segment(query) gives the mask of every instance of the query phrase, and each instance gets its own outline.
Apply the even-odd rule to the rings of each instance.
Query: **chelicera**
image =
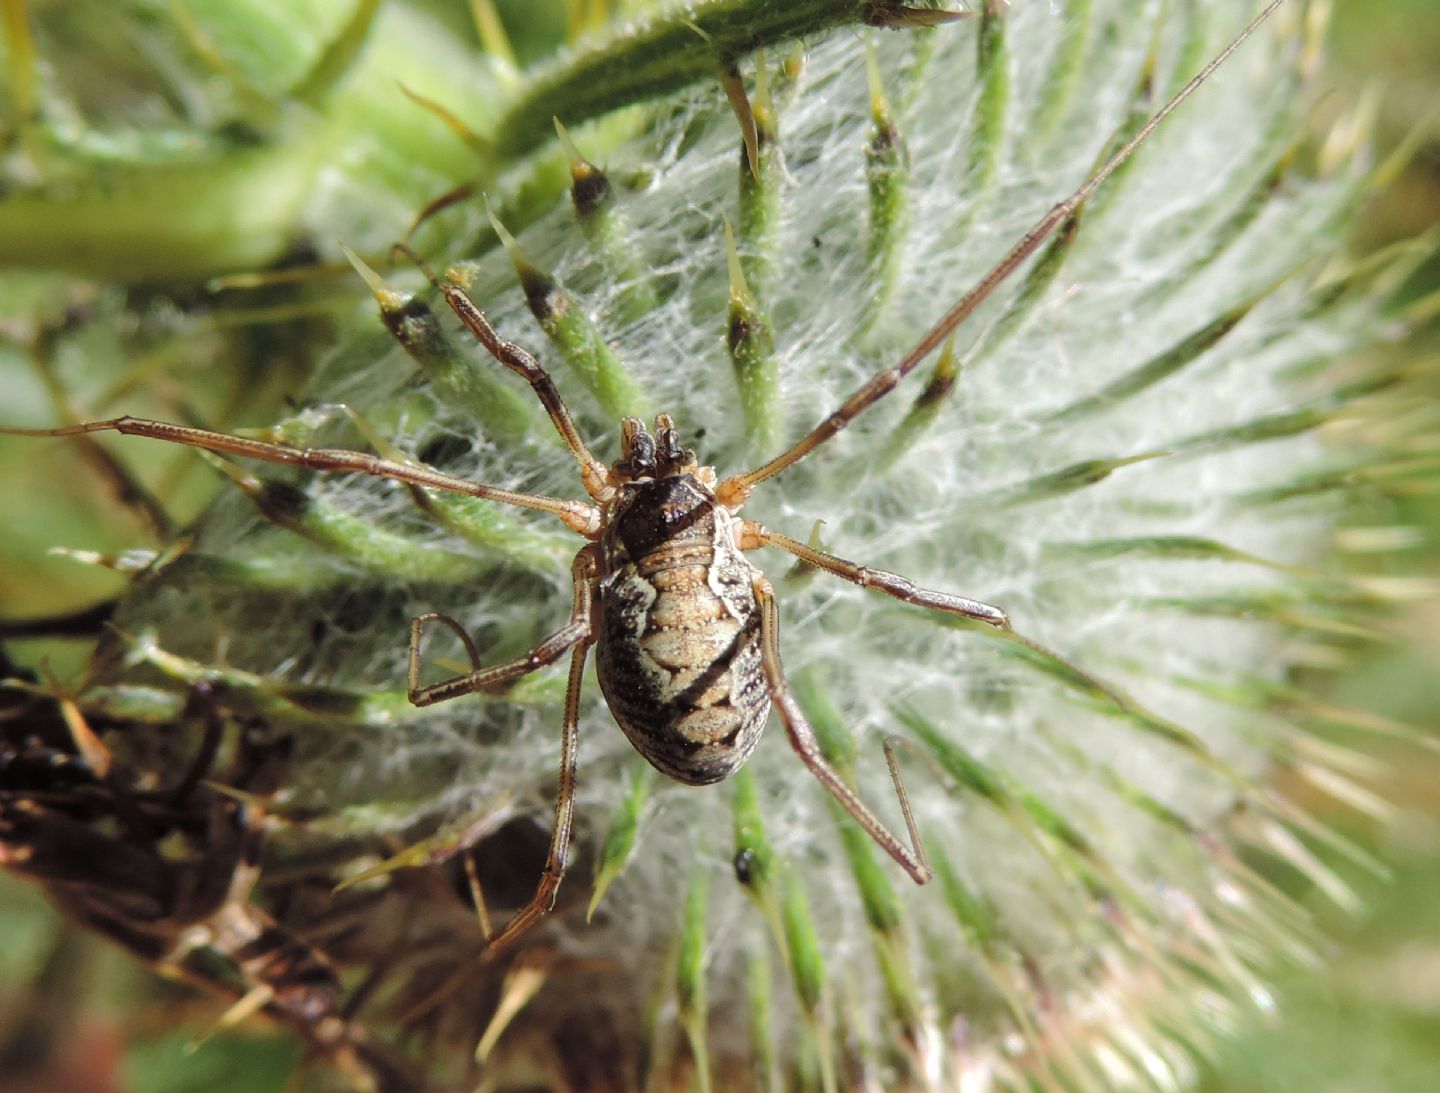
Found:
[[[549,911],[564,876],[572,831],[581,682],[589,649],[595,648],[600,686],[611,711],[634,748],[665,775],[690,786],[714,783],[734,773],[748,760],[774,706],[798,755],[827,791],[919,885],[931,876],[890,743],[884,749],[906,826],[907,841],[900,840],[829,764],[781,669],[778,602],[771,584],[745,553],[772,545],[831,575],[915,605],[1006,629],[1010,623],[1001,609],[976,600],[919,587],[899,574],[860,565],[798,541],[738,515],[755,488],[811,454],[894,388],[1060,227],[1192,92],[1283,2],[1274,0],[1124,146],[1068,197],[1050,209],[897,363],[878,372],[800,440],[756,469],[722,478],[683,445],[672,418],[661,414],[651,430],[637,418],[623,420],[619,459],[607,466],[588,449],[549,375],[529,352],[501,337],[458,282],[424,271],[456,315],[492,356],[528,382],[577,464],[588,501],[526,494],[461,479],[427,467],[350,450],[297,448],[150,420],[123,417],[46,430],[0,429],[22,435],[57,436],[112,430],[325,473],[360,473],[536,510],[556,516],[587,541],[572,561],[574,595],[569,621],[520,658],[485,667],[472,640],[458,621],[439,613],[422,614],[410,623],[408,698],[419,707],[502,686],[569,656],[554,825],[545,866],[533,896],[488,943],[490,956],[507,948]],[[466,647],[472,670],[434,684],[420,685],[422,634],[428,622],[452,629]]]

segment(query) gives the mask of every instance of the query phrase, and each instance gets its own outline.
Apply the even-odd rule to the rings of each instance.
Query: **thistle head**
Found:
[[[1343,256],[1347,219],[1375,178],[1360,125],[1339,128],[1325,155],[1307,155],[1317,23],[1295,2],[1239,52],[913,375],[753,497],[753,515],[821,549],[1006,609],[1009,630],[921,611],[768,552],[753,555],[780,595],[784,668],[829,765],[892,825],[900,815],[883,755],[893,749],[936,878],[916,887],[861,833],[773,727],[742,774],[713,787],[672,785],[636,757],[591,686],[581,691],[573,850],[555,909],[508,960],[488,962],[478,906],[497,917],[533,894],[553,819],[564,672],[534,673],[504,691],[415,710],[406,700],[406,621],[440,610],[471,637],[425,648],[423,673],[521,657],[565,621],[574,537],[548,520],[361,476],[304,479],[282,521],[232,492],[209,508],[186,550],[152,552],[130,579],[75,708],[96,723],[123,726],[135,771],[179,763],[173,741],[204,732],[181,713],[195,680],[223,680],[232,717],[295,740],[283,785],[252,802],[269,814],[254,904],[373,982],[351,1048],[423,1034],[432,1080],[463,1082],[479,1044],[486,1080],[570,1083],[897,1089],[1185,1085],[1193,1051],[1271,1004],[1264,981],[1276,957],[1310,950],[1305,917],[1274,872],[1289,868],[1343,904],[1350,892],[1314,848],[1335,841],[1296,801],[1297,788],[1361,799],[1342,769],[1349,758],[1297,679],[1346,661],[1381,610],[1417,586],[1359,581],[1336,562],[1335,539],[1357,481],[1384,494],[1409,435],[1384,423],[1414,376],[1349,372],[1356,350],[1404,330],[1382,305],[1423,252],[1413,247],[1364,263]],[[907,30],[866,40],[838,26],[854,5],[808,4],[792,25],[764,3],[746,4],[743,35],[722,3],[611,28],[535,70],[481,66],[489,95],[457,142],[480,155],[495,217],[453,188],[411,240],[427,258],[465,261],[466,285],[500,333],[541,355],[592,449],[619,451],[616,480],[762,467],[895,360],[1235,33],[1237,12],[1190,4],[1157,20],[1145,3],[1105,3],[992,5],[956,26],[909,5],[868,4],[866,17]],[[557,497],[579,493],[574,463],[531,396],[412,297],[427,288],[392,272],[390,342],[369,313],[337,308],[340,347],[324,355],[278,438],[313,447],[384,445],[475,481]],[[383,251],[421,204],[344,171],[352,156],[304,177],[379,195],[368,216],[311,203],[298,221]],[[716,84],[716,52],[736,59]]]

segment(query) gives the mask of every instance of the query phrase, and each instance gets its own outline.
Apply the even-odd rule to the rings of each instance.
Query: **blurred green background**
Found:
[[[1396,822],[1383,832],[1318,796],[1307,803],[1327,812],[1324,818],[1376,853],[1393,872],[1387,880],[1335,862],[1365,902],[1365,911],[1349,917],[1317,897],[1313,909],[1333,942],[1313,966],[1279,971],[1272,1020],[1245,1015],[1232,1040],[1217,1045],[1200,1081],[1207,1093],[1293,1090],[1422,1093],[1440,1089],[1440,753],[1395,745],[1374,785],[1401,808]],[[134,991],[132,962],[104,944],[68,931],[63,945],[52,947],[59,925],[35,893],[0,876],[0,911],[4,916],[0,984],[37,983],[35,1007],[0,1009],[0,1075],[16,1071],[24,1059],[51,1056],[57,1028],[67,1037],[53,1054],[64,1063],[18,1093],[120,1090],[163,1093],[202,1089],[260,1092],[284,1089],[299,1055],[295,1043],[258,1023],[215,1037],[193,1055],[176,1050],[206,1031],[216,1012],[213,1003],[189,1007],[184,989],[148,983],[146,992],[172,1004],[154,1006],[154,1026],[140,1047],[122,1045],[113,1001]],[[1318,106],[1322,116],[1371,92],[1378,93],[1381,148],[1393,147],[1421,127],[1429,127],[1411,168],[1371,208],[1357,233],[1356,246],[1365,250],[1422,234],[1440,219],[1440,0],[1336,0],[1330,62],[1332,97]],[[1432,603],[1414,607],[1388,624],[1392,639],[1356,664],[1326,698],[1419,727],[1440,742],[1440,607]],[[1394,521],[1424,529],[1423,543],[1388,564],[1387,575],[1436,576],[1440,568],[1440,475],[1406,498]],[[86,535],[19,516],[6,519],[7,536],[40,541],[87,541]],[[0,563],[0,593],[7,615],[29,614],[19,574]],[[1440,326],[1435,321],[1402,351],[1416,360],[1440,360]],[[73,1009],[58,1023],[42,1002],[75,998],[82,986],[93,1007]],[[1440,261],[1432,261],[1408,294],[1417,298],[1440,289]],[[122,1085],[106,1085],[102,1077],[123,1052]],[[80,567],[58,562],[54,572],[66,580],[85,576]],[[91,586],[77,586],[71,595],[77,605],[98,594]],[[1433,368],[1432,393],[1440,397],[1440,368]]]
[[[1366,902],[1366,910],[1355,917],[1339,915],[1318,899],[1310,901],[1334,942],[1315,968],[1291,970],[1277,977],[1276,1013],[1272,1022],[1250,1021],[1216,1055],[1201,1084],[1206,1093],[1276,1093],[1293,1090],[1369,1093],[1426,1093],[1440,1088],[1440,826],[1440,758],[1397,747],[1386,756],[1393,764],[1376,786],[1404,811],[1393,829],[1382,833],[1344,813],[1325,818],[1374,851],[1394,871],[1388,882],[1351,869],[1346,875]],[[1379,140],[1389,148],[1423,127],[1425,139],[1409,170],[1373,205],[1359,227],[1355,243],[1361,250],[1420,235],[1440,223],[1440,4],[1433,0],[1337,0],[1328,62],[1336,98],[1352,101],[1369,92],[1380,95]],[[1329,697],[1415,725],[1440,741],[1440,609],[1432,603],[1414,607],[1391,625],[1392,643],[1357,664]],[[1440,570],[1440,490],[1432,476],[1398,514],[1425,532],[1423,544],[1406,560],[1408,572],[1434,577]],[[1434,320],[1404,352],[1413,360],[1435,362],[1440,343]],[[1417,297],[1440,288],[1440,262],[1433,260],[1407,294]],[[1440,372],[1432,362],[1430,392],[1440,397]]]

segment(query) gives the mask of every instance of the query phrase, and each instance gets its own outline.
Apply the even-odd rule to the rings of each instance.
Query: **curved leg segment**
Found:
[[[570,621],[524,656],[489,668],[480,668],[478,652],[472,639],[456,620],[434,612],[412,619],[409,676],[409,699],[420,707],[511,681],[559,659],[567,651],[572,651],[564,703],[560,769],[555,802],[554,824],[545,865],[532,898],[495,934],[488,934],[488,916],[480,911],[488,937],[480,958],[488,961],[510,948],[552,908],[567,867],[573,829],[574,797],[577,773],[579,700],[587,653],[597,636],[593,631],[597,599],[598,547],[589,544],[577,554],[572,566],[574,596]],[[435,620],[455,632],[464,643],[473,671],[427,687],[419,687],[419,648],[423,624]],[[407,1019],[428,1011],[462,982],[469,970],[463,967],[407,1015]]]
[[[762,662],[772,702],[784,722],[793,748],[824,787],[880,847],[902,866],[917,884],[924,884],[934,876],[920,841],[892,747],[887,740],[885,747],[886,758],[901,806],[911,846],[907,848],[878,818],[824,758],[818,739],[785,680],[779,654],[779,624],[778,605],[769,582],[762,577],[755,581],[755,591],[762,611],[761,626]]]
[[[462,626],[451,617],[434,612],[412,618],[407,680],[409,700],[415,705],[423,707],[453,698],[497,687],[553,663],[579,642],[590,640],[594,616],[595,578],[598,568],[594,549],[588,545],[577,554],[572,565],[574,596],[570,621],[523,656],[490,667],[480,667],[477,648]],[[457,634],[465,645],[473,670],[468,673],[423,687],[419,684],[421,639],[424,623],[438,621]]]

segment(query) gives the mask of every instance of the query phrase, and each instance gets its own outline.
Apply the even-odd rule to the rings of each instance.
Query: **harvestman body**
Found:
[[[737,516],[754,487],[804,458],[895,387],[1029,257],[1282,2],[1273,0],[1241,33],[1082,186],[1052,209],[895,365],[878,373],[796,444],[755,470],[721,479],[682,446],[671,418],[658,416],[653,435],[638,418],[623,421],[620,458],[608,468],[587,449],[549,376],[528,352],[501,338],[459,285],[426,273],[464,324],[496,359],[529,383],[576,460],[590,502],[529,495],[460,479],[420,465],[344,450],[300,449],[160,422],[124,417],[46,430],[0,429],[7,434],[58,436],[110,430],[325,472],[356,472],[550,512],[588,541],[573,561],[574,595],[570,621],[520,659],[482,668],[475,644],[457,621],[439,613],[424,614],[411,622],[407,694],[422,706],[500,686],[570,654],[555,821],[546,865],[532,899],[489,941],[487,956],[502,952],[551,908],[565,871],[573,817],[580,686],[588,650],[595,645],[600,684],[610,709],[630,742],[654,766],[677,782],[702,786],[731,776],[749,758],[774,705],[800,758],[846,811],[920,885],[931,877],[890,745],[884,748],[910,839],[908,848],[884,825],[823,757],[813,731],[785,681],[779,654],[778,605],[771,585],[743,552],[774,545],[831,574],[909,603],[1006,628],[1004,612],[978,601],[920,588],[898,574],[857,565]],[[419,683],[422,630],[433,621],[457,633],[471,659],[472,671],[426,687]]]

